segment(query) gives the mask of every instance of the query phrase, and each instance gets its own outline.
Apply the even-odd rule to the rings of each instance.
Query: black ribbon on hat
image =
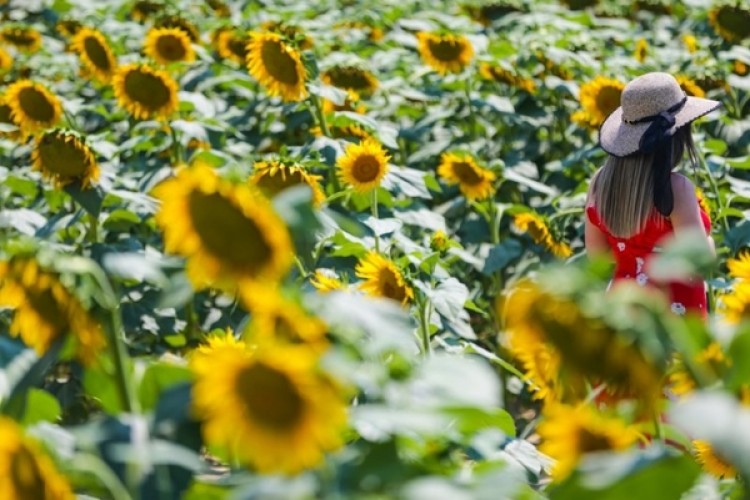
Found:
[[[654,205],[659,212],[666,217],[670,215],[673,209],[674,200],[671,186],[672,154],[672,149],[670,129],[676,124],[675,114],[687,103],[687,95],[680,102],[664,111],[632,121],[625,121],[630,124],[634,124],[652,122],[643,134],[639,143],[639,152],[654,155],[652,165],[654,184],[653,199]]]

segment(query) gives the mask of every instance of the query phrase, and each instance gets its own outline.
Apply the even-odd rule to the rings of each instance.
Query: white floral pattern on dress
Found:
[[[673,302],[671,305],[671,311],[676,314],[680,315],[684,315],[686,311],[686,310],[685,306],[681,303],[677,302]]]
[[[626,247],[625,243],[621,242],[618,242],[617,245],[618,250],[622,252],[623,251],[624,251]]]
[[[636,281],[639,285],[644,286],[648,283],[648,277],[646,274],[642,273],[638,273],[636,277]]]

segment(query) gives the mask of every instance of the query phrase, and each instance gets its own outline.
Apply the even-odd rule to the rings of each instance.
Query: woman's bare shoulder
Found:
[[[671,176],[671,185],[675,199],[695,199],[695,187],[692,181],[684,175],[679,173],[673,172]]]

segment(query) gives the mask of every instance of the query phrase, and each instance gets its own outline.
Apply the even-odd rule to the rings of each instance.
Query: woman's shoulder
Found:
[[[673,172],[671,175],[671,186],[676,197],[679,194],[685,195],[686,194],[690,194],[695,198],[695,187],[692,181],[687,177],[681,173]]]

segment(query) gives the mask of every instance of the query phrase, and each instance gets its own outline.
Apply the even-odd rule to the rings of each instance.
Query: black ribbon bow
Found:
[[[680,102],[666,110],[628,123],[632,124],[650,122],[651,123],[642,136],[639,145],[639,151],[645,153],[654,155],[652,165],[654,183],[653,198],[654,205],[661,214],[667,217],[672,213],[674,203],[671,185],[672,155],[671,135],[669,131],[676,124],[675,114],[683,107],[687,100],[687,95]]]

